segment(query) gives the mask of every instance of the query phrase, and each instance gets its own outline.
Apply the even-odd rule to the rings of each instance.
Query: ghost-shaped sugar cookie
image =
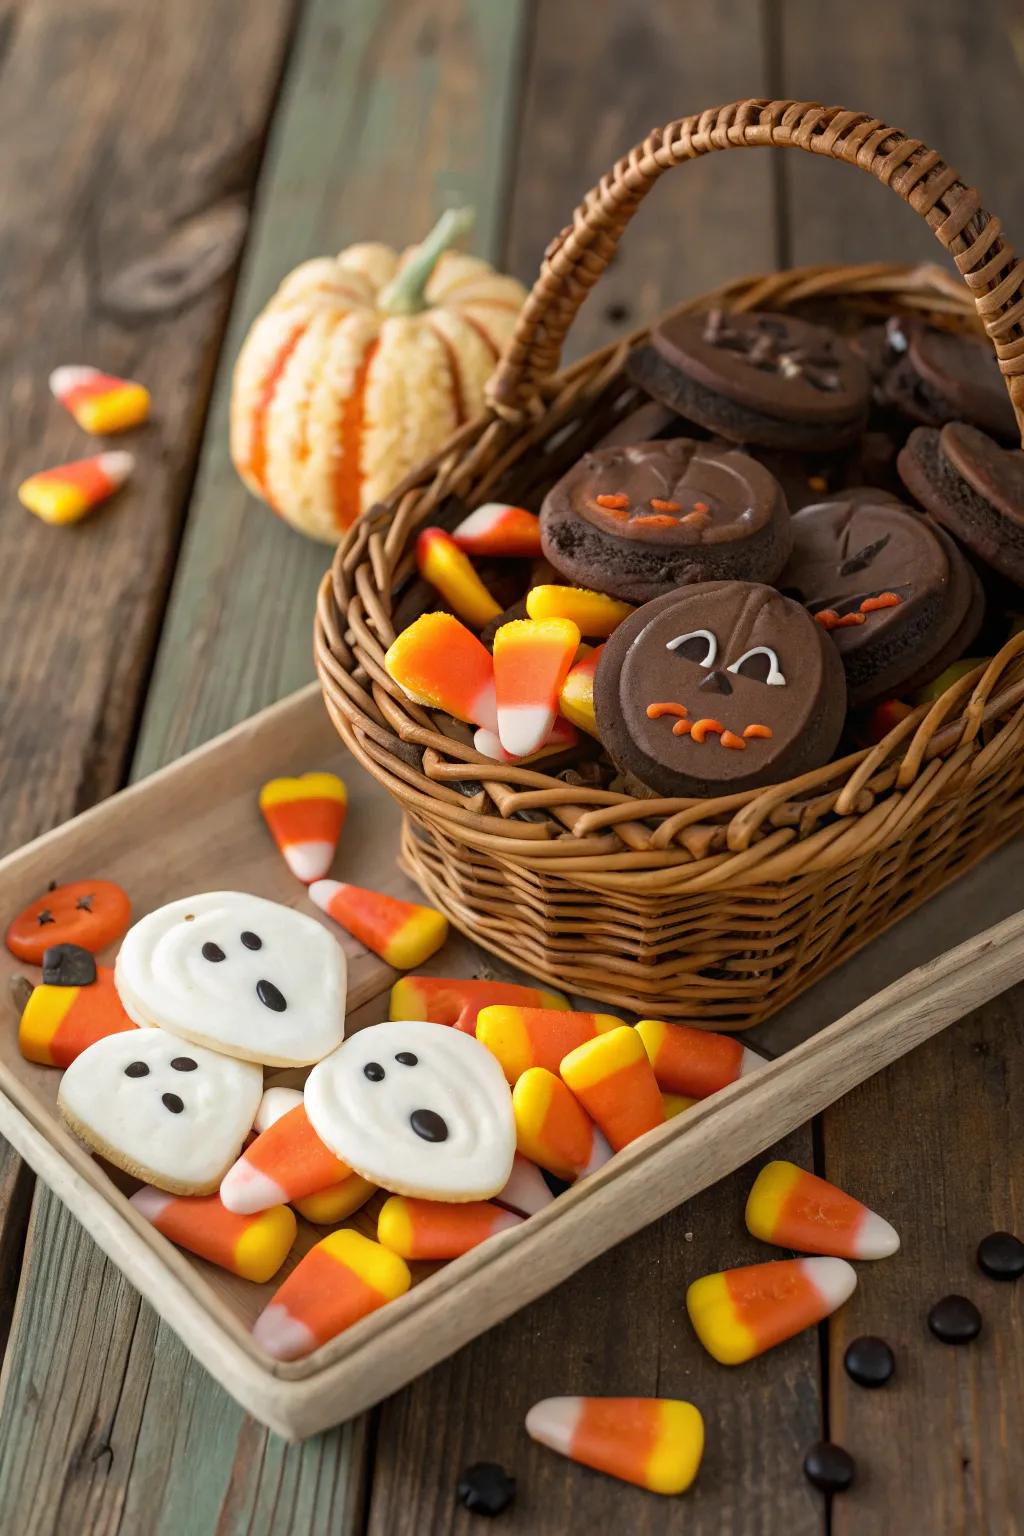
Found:
[[[619,768],[662,796],[719,796],[778,782],[828,762],[838,742],[846,711],[846,678],[835,643],[804,607],[765,585],[741,582],[710,582],[686,586],[642,606],[617,628],[604,647],[595,680],[594,705],[601,740]]]
[[[395,1021],[364,1028],[313,1069],[305,1085],[305,1111],[316,1133],[336,1156],[373,1184],[399,1194],[455,1202],[485,1199],[501,1191],[511,1173],[516,1141],[510,1090],[495,1057],[473,1037],[457,1030],[422,1021]]]
[[[246,1061],[285,1067],[311,1064],[337,1048],[344,1036],[346,969],[344,951],[321,923],[288,907],[245,893],[219,892],[194,896],[165,905],[137,922],[127,933],[116,961],[115,981],[123,1006],[139,1026],[156,1025],[186,1039]]]
[[[159,1029],[142,1029],[106,1036],[84,1050],[63,1073],[58,1092],[58,1106],[69,1127],[96,1152],[122,1170],[161,1189],[180,1195],[212,1193],[235,1159],[253,1123],[262,1095],[262,1069],[184,1042]]]

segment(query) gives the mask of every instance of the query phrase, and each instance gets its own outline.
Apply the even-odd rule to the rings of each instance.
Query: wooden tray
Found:
[[[265,1286],[250,1285],[175,1248],[137,1215],[126,1197],[135,1184],[96,1161],[65,1131],[55,1110],[59,1073],[22,1060],[11,1021],[0,1033],[0,1129],[216,1379],[249,1411],[286,1438],[302,1438],[364,1410],[507,1315],[554,1286],[594,1257],[751,1158],[864,1079],[1024,975],[1024,914],[1015,915],[908,975],[770,1064],[643,1139],[531,1220],[444,1267],[417,1265],[413,1290],[302,1361],[279,1365],[263,1355],[250,1337],[250,1325],[282,1277]],[[314,911],[270,845],[256,806],[257,787],[268,777],[322,766],[342,772],[350,788],[350,807],[338,870],[376,887],[414,894],[394,863],[399,833],[397,808],[346,756],[312,686],[0,861],[0,913],[14,912],[53,880],[103,875],[124,884],[139,915],[169,899],[208,889],[239,888]],[[350,963],[349,1023],[357,1028],[385,1017],[393,971],[347,940]],[[438,973],[467,974],[467,950],[456,936],[432,965]],[[302,1221],[291,1264],[323,1233]],[[5,951],[0,958],[0,987],[21,968]],[[372,1232],[377,1207],[372,1201],[356,1222]]]

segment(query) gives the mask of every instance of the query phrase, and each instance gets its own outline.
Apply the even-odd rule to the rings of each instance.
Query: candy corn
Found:
[[[502,747],[513,756],[524,757],[540,749],[550,735],[556,719],[561,688],[579,645],[579,629],[570,621],[562,619],[538,620],[515,620],[502,626],[495,636],[493,654],[499,737]]]
[[[856,1272],[845,1260],[831,1256],[780,1261],[732,1269],[702,1277],[689,1286],[685,1302],[693,1326],[704,1348],[720,1363],[731,1365],[745,1362],[823,1320],[846,1301],[856,1287]]]
[[[410,969],[423,963],[442,946],[448,935],[448,920],[434,909],[351,885],[329,880],[318,880],[309,887],[310,898],[339,925],[396,969]]]
[[[386,654],[384,664],[389,676],[415,701],[428,707],[443,710],[458,719],[497,732],[497,719],[492,656],[476,637],[452,615],[445,613],[424,614],[398,636]]]
[[[632,605],[599,592],[588,589],[556,585],[543,585],[532,588],[526,598],[527,614],[533,619],[561,618],[573,621],[583,636],[606,638],[634,611]]]
[[[273,1086],[264,1090],[252,1128],[258,1135],[266,1130],[286,1113],[304,1103],[302,1090],[281,1086]]]
[[[475,1033],[479,1010],[490,1005],[508,1005],[555,1010],[568,1009],[568,1001],[562,994],[537,987],[490,980],[440,978],[410,975],[397,980],[391,990],[389,1016],[391,1020],[417,1019],[452,1026],[468,1033]]]
[[[566,750],[576,745],[579,738],[575,726],[559,716],[555,720],[549,735],[538,750],[524,759],[504,750],[497,735],[480,727],[474,734],[474,747],[482,755],[501,762],[533,762],[539,757]]]
[[[436,589],[458,617],[477,629],[483,628],[501,613],[502,609],[480,579],[467,556],[445,531],[430,526],[420,533],[416,542],[416,562],[422,576]]]
[[[560,1078],[545,1068],[529,1068],[517,1081],[512,1096],[517,1135],[517,1147],[522,1156],[564,1180],[572,1181],[594,1171],[611,1156],[609,1147]]]
[[[347,791],[344,782],[335,774],[323,772],[309,772],[300,776],[273,779],[262,785],[259,796],[259,806],[273,838],[292,873],[306,885],[328,875],[347,812]]]
[[[559,698],[559,707],[562,715],[579,728],[596,737],[598,733],[593,702],[594,681],[598,665],[604,649],[603,645],[597,647],[572,666],[563,683]]]
[[[517,1152],[514,1158],[512,1171],[506,1185],[494,1198],[495,1202],[525,1217],[532,1215],[549,1205],[555,1197],[537,1166]]]
[[[467,555],[516,557],[532,559],[541,556],[540,524],[537,516],[520,507],[494,502],[483,505],[468,515],[454,530],[451,536],[454,543]]]
[[[549,1398],[538,1403],[527,1413],[525,1428],[533,1440],[579,1463],[657,1493],[669,1495],[687,1491],[697,1475],[704,1449],[704,1423],[696,1406],[680,1400],[649,1398],[564,1397]]]
[[[483,1008],[477,1016],[476,1036],[498,1060],[509,1083],[513,1085],[527,1069],[539,1066],[557,1074],[563,1059],[570,1051],[599,1034],[621,1027],[621,1019],[610,1015],[526,1007],[491,1005]]]
[[[332,1225],[348,1217],[366,1203],[377,1187],[353,1171],[348,1171],[341,1179],[314,1193],[293,1198],[291,1202],[304,1218],[317,1225]],[[265,1090],[254,1123],[256,1133],[263,1132],[290,1111],[303,1104],[303,1095],[300,1090],[277,1086]]]
[[[134,467],[133,455],[122,450],[106,452],[36,473],[21,483],[17,493],[21,503],[43,521],[55,525],[66,525],[75,523],[121,488],[129,477]]]
[[[899,724],[914,712],[911,704],[897,698],[892,698],[876,704],[860,724],[860,732],[867,744],[874,745],[880,742]]]
[[[67,365],[55,369],[50,376],[49,383],[52,394],[71,414],[82,429],[93,434],[106,435],[117,433],[140,425],[148,419],[150,404],[149,390],[139,383],[106,374],[91,366]]]
[[[406,1292],[412,1281],[405,1260],[352,1229],[342,1229],[326,1236],[302,1258],[253,1325],[253,1337],[274,1359],[287,1360],[303,1357],[382,1305]]]
[[[637,1024],[636,1031],[642,1041],[660,1087],[668,1092],[701,1100],[764,1064],[762,1059],[734,1038],[686,1026],[645,1019]]]
[[[293,1212],[281,1204],[254,1215],[238,1215],[228,1210],[217,1195],[176,1197],[150,1186],[144,1186],[131,1196],[131,1204],[161,1233],[179,1246],[247,1280],[263,1284],[277,1272],[290,1250],[298,1227]]]
[[[42,984],[34,988],[21,1015],[18,1038],[19,1048],[26,1059],[44,1065],[66,1068],[86,1048],[105,1036],[137,1028],[123,1009],[114,985],[113,968],[97,966],[96,980],[87,986],[63,986]]]
[[[830,1183],[788,1161],[778,1160],[767,1164],[758,1175],[748,1197],[745,1216],[749,1232],[763,1241],[809,1253],[864,1260],[885,1258],[899,1250],[900,1238],[889,1222]]]
[[[241,1214],[249,1214],[314,1194],[353,1176],[351,1169],[332,1154],[315,1133],[301,1104],[271,1123],[246,1149],[225,1175],[220,1186],[220,1196],[228,1210]]]
[[[635,1029],[621,1025],[580,1045],[563,1058],[560,1068],[562,1079],[598,1126],[614,1150],[618,1150],[665,1120],[665,1110],[660,1090],[642,1041]]]
[[[485,1201],[453,1204],[425,1199],[392,1195],[384,1203],[378,1217],[378,1242],[407,1260],[445,1260],[457,1257],[499,1232],[521,1224],[523,1217]]]
[[[665,1121],[674,1118],[694,1106],[699,1100],[688,1096],[665,1092],[661,1094]]]

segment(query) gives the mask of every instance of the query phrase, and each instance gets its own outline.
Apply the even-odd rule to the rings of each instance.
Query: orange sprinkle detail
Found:
[[[750,739],[771,739],[773,735],[772,729],[763,724],[757,723],[752,723],[747,726],[743,733],[744,737]]]
[[[692,732],[692,724],[689,720],[680,718],[673,726],[672,731],[673,735],[678,736],[690,735]]]
[[[672,513],[681,511],[681,504],[675,501],[656,498],[651,498],[650,503],[651,507],[656,511],[665,513],[672,512]]]
[[[682,518],[681,522],[699,529],[702,529],[709,524],[710,518],[706,511],[702,511],[694,510]]]
[[[901,597],[891,592],[885,592],[876,596],[865,598],[860,605],[860,613],[865,614],[900,605],[902,601]]]
[[[623,494],[600,494],[595,497],[595,501],[598,506],[610,510],[626,509],[629,505],[629,497]]]
[[[699,513],[707,513],[710,511],[708,504],[702,501],[694,502],[693,511]]]
[[[684,718],[690,713],[685,705],[672,701],[667,702],[653,702],[647,706],[646,714],[649,719],[657,719],[667,715],[677,715]]]
[[[709,718],[703,718],[693,724],[691,735],[693,740],[703,744],[708,733],[715,734],[721,736],[726,729],[722,723],[715,719]]]
[[[808,478],[807,482],[808,488],[816,492],[824,492],[827,488],[827,482],[824,476],[818,475],[813,475]]]
[[[828,631],[839,628],[854,626],[865,623],[865,615],[861,613],[851,613],[841,616],[831,609],[824,609],[814,615],[815,621]]]
[[[656,514],[639,515],[632,519],[632,526],[667,527],[674,528],[677,520],[671,516]]]
[[[744,739],[738,736],[730,730],[726,730],[721,733],[720,742],[722,746],[733,749],[746,750],[746,743]]]

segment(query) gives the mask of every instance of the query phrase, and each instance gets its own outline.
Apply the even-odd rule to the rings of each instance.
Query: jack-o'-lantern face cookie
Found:
[[[18,959],[31,964],[41,965],[45,951],[61,943],[72,943],[95,954],[122,936],[130,921],[131,909],[128,897],[120,886],[105,880],[82,880],[63,885],[54,885],[17,915],[9,925],[5,937],[6,946]]]
[[[72,1062],[62,1076],[58,1092],[60,1112],[77,1135],[109,1162],[146,1182],[176,1194],[210,1194],[236,1158],[255,1117],[262,1094],[261,1068],[188,1044],[159,1029],[141,1029],[110,1035],[93,1043]]]
[[[282,905],[244,893],[222,892],[193,896],[161,907],[130,928],[116,961],[116,985],[127,1012],[140,1025],[154,1025],[242,1060],[280,1066],[310,1065],[336,1048],[345,1034],[346,963],[343,951],[329,932],[317,921]]]
[[[396,1193],[455,1202],[485,1199],[502,1190],[511,1172],[516,1140],[510,1090],[496,1058],[473,1037],[457,1030],[422,1021],[396,1021],[363,1029],[311,1071],[305,1087],[305,1110],[316,1133],[336,1156],[372,1183]]]
[[[773,581],[783,567],[791,546],[788,509],[778,483],[767,469],[743,453],[682,438],[596,450],[584,456],[550,492],[541,510],[541,542],[549,562],[573,583],[640,604],[685,584],[722,578]]]
[[[595,680],[595,708],[601,739],[620,768],[662,796],[716,796],[776,782],[828,762],[840,737],[847,704],[843,668],[833,641],[801,606],[765,585],[721,581],[683,588],[646,605],[620,625],[604,648]]]

